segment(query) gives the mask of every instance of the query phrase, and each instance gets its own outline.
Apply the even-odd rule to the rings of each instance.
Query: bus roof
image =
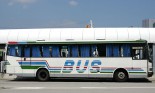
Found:
[[[147,40],[148,43],[155,43],[155,28],[40,28],[38,29],[1,29],[0,32],[0,43],[5,43],[5,44],[9,42],[10,41],[20,42],[23,41],[34,41],[43,40],[48,42],[49,41],[53,42],[54,41],[58,41],[62,42],[64,41],[73,39],[74,41],[97,40],[134,40]]]

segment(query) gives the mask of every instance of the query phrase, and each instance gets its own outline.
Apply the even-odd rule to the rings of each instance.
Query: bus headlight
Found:
[[[149,68],[149,72],[150,70],[152,73],[153,69],[154,68]]]
[[[4,65],[10,65],[10,63],[8,61],[4,61]]]

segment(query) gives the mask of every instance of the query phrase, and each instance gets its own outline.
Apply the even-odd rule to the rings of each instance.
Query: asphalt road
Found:
[[[47,82],[40,82],[36,81],[33,79],[18,79],[16,80],[0,80],[0,93],[80,93],[78,92],[83,93],[155,93],[155,81],[151,81],[144,79],[131,80],[128,82],[118,83],[120,82],[114,82],[111,80],[92,79],[54,79],[53,79]]]

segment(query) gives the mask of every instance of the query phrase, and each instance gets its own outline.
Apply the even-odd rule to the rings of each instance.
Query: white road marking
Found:
[[[36,90],[41,89],[39,90],[44,89],[155,89],[155,87],[0,87],[0,89],[9,89],[22,90]]]
[[[12,87],[12,88],[10,88],[10,89],[16,89],[16,90],[26,90],[27,88],[28,90],[34,90],[37,89],[38,90],[38,89],[80,89],[80,87]],[[9,89],[9,88],[8,89]]]
[[[29,89],[27,90],[32,89],[32,90],[39,89],[44,89],[44,87],[14,87],[11,89],[15,89],[19,90],[17,89],[22,90],[23,89],[24,90]]]
[[[155,89],[155,87],[82,87],[80,88],[87,89]]]

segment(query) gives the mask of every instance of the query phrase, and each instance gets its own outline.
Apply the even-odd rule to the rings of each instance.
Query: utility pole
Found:
[[[93,23],[91,19],[90,22],[90,23],[86,25],[86,28],[93,28]]]

